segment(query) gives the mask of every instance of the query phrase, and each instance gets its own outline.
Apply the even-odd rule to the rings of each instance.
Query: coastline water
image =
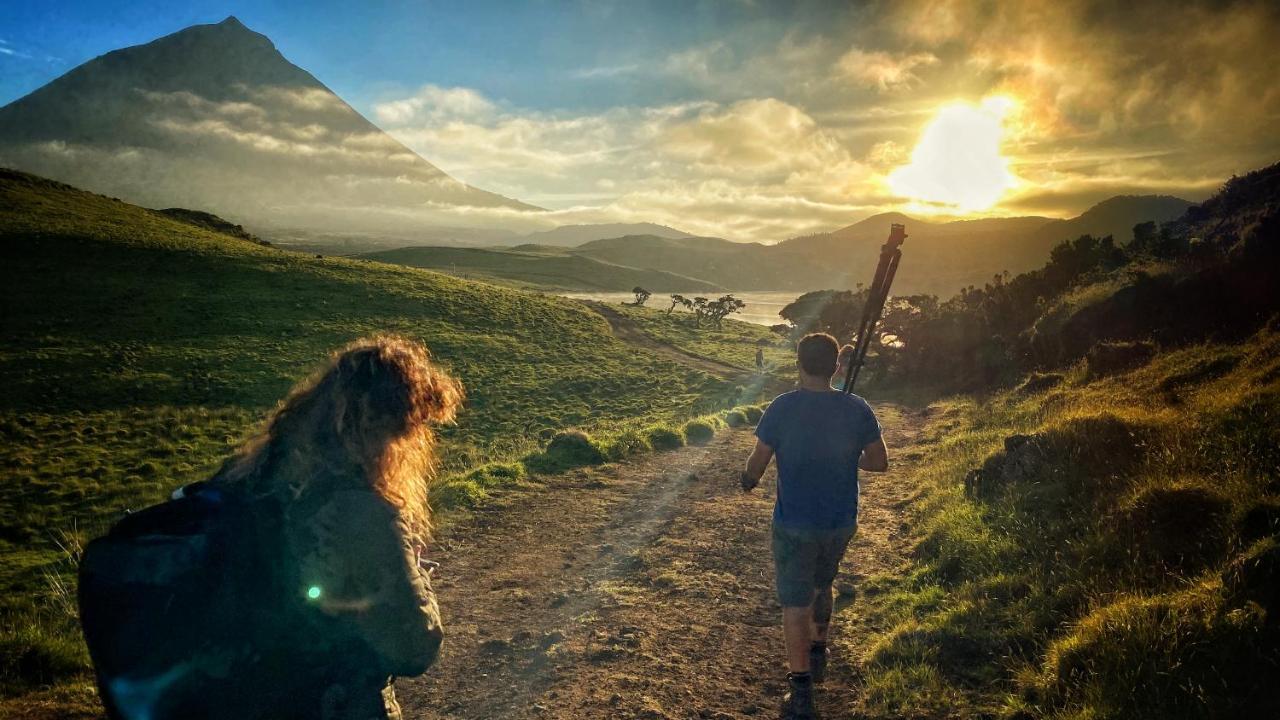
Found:
[[[768,326],[784,322],[777,314],[785,306],[796,299],[802,293],[794,291],[759,291],[755,292],[735,292],[731,294],[747,303],[742,311],[731,316],[732,319]],[[560,294],[565,297],[583,300],[594,300],[613,304],[634,301],[634,295],[626,292],[578,293],[565,292]],[[665,310],[670,304],[669,297],[671,293],[661,293],[650,298],[646,306]],[[680,293],[691,298],[699,293]],[[684,312],[683,308],[677,308],[676,312]]]

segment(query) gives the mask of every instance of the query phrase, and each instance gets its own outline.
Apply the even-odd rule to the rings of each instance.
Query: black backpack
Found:
[[[277,677],[290,668],[272,666],[272,647],[283,647],[288,623],[280,622],[288,614],[279,585],[279,573],[266,549],[275,548],[280,512],[270,500],[250,500],[214,482],[188,485],[171,500],[122,517],[107,534],[87,544],[79,569],[79,600],[81,621],[103,704],[112,720],[164,720],[172,718],[274,717],[271,696],[286,702],[291,686]]]

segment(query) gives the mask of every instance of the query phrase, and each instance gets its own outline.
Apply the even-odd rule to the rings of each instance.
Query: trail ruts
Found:
[[[440,662],[423,677],[398,683],[407,718],[738,718],[775,716],[783,688],[781,616],[773,595],[768,536],[775,475],[771,470],[760,490],[743,495],[735,478],[754,440],[750,430],[725,430],[708,445],[650,456],[634,463],[580,471],[516,491],[443,532],[433,557],[443,563],[438,585],[447,638]],[[832,634],[836,653],[818,702],[826,718],[856,717],[858,670],[853,660],[867,644],[870,630],[860,623],[856,598],[857,578],[878,572],[898,573],[906,562],[903,535],[909,461],[899,461],[889,473],[864,479],[860,528],[837,583],[846,586]],[[890,446],[907,457],[923,415],[879,407]]]

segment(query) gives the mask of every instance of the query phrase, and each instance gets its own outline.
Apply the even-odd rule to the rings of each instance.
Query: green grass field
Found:
[[[650,336],[686,351],[745,369],[754,369],[756,348],[764,348],[766,369],[789,381],[795,380],[795,351],[786,340],[763,325],[727,319],[723,323],[723,329],[717,329],[707,323],[695,328],[691,314],[683,312],[668,313],[659,307],[662,299],[652,299],[653,307],[637,307],[625,305],[611,306],[631,318]]]
[[[1280,661],[1280,627],[1275,616],[1280,598],[1280,483],[1280,332],[1264,330],[1243,345],[1206,345],[1170,352],[1131,372],[1093,380],[1083,361],[1050,390],[1006,392],[984,403],[967,397],[935,404],[940,419],[928,446],[917,502],[915,567],[905,578],[872,578],[863,588],[859,622],[891,629],[863,651],[866,705],[878,717],[1129,718],[1274,717],[1280,708],[1274,681]]]
[[[393,331],[426,341],[438,360],[463,379],[469,398],[457,426],[443,430],[443,474],[495,482],[513,479],[492,465],[527,457],[557,430],[581,426],[606,449],[614,439],[671,425],[742,402],[733,384],[632,348],[613,338],[604,319],[572,300],[532,294],[405,267],[281,251],[185,225],[148,210],[6,170],[0,174],[0,299],[5,333],[0,349],[0,552],[0,691],[11,695],[85,671],[86,661],[72,615],[62,543],[69,537],[93,536],[123,509],[157,502],[174,486],[206,477],[287,391],[338,347],[363,334]]]

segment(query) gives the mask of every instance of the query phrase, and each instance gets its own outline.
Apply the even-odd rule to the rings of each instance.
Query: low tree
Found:
[[[694,298],[687,306],[693,313],[695,327],[700,327],[703,320],[706,316],[707,309],[710,302],[708,298],[699,296]]]
[[[639,286],[635,286],[632,291],[635,296],[635,300],[632,304],[636,306],[642,306],[651,296],[651,292],[644,288]]]
[[[686,305],[688,301],[680,294],[670,294],[671,304],[667,312],[669,316],[677,306],[682,306]]]
[[[730,294],[721,297],[707,304],[706,315],[710,321],[714,323],[717,329],[721,328],[723,319],[729,315],[739,311],[745,307],[745,302]]]

